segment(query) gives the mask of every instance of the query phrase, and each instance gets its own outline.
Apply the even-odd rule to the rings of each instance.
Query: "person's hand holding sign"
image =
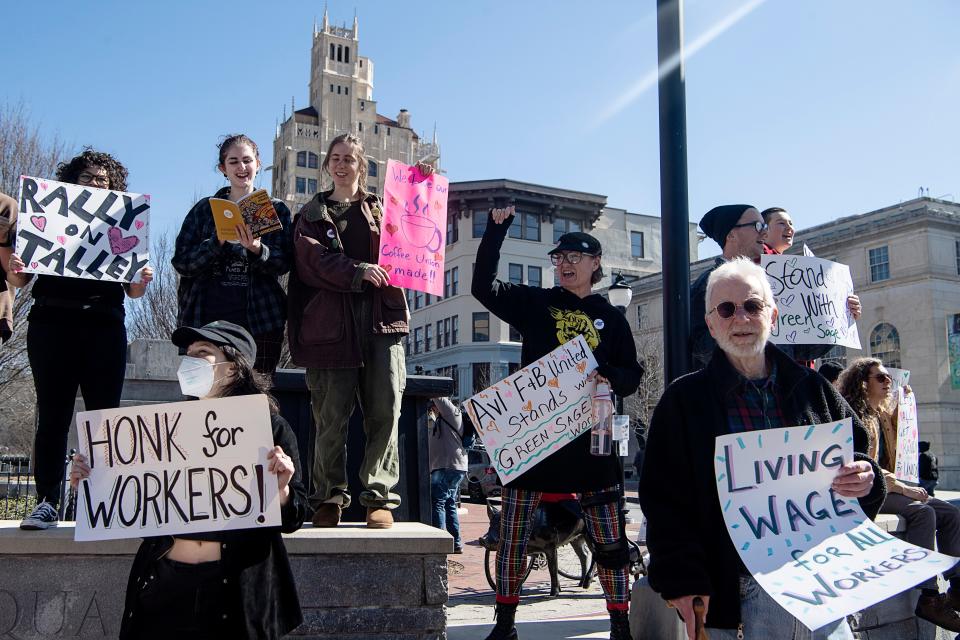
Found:
[[[81,480],[89,477],[90,469],[85,457],[79,453],[75,453],[71,459],[71,469],[69,477],[69,481],[72,488],[76,489],[80,481]]]
[[[379,265],[375,264],[367,264],[364,268],[362,279],[379,288],[385,286],[389,285],[389,272]]]
[[[496,224],[502,224],[507,219],[515,214],[515,206],[510,206],[505,208],[494,208],[491,213],[493,220]]]
[[[841,496],[852,498],[859,498],[868,495],[872,487],[875,475],[872,466],[869,461],[861,460],[844,464],[838,471],[832,483],[832,488]]]
[[[847,308],[854,320],[858,320],[861,315],[862,306],[859,297],[856,295],[852,294],[847,297]]]
[[[284,453],[283,449],[279,446],[276,446],[267,453],[268,469],[269,472],[277,475],[280,501],[281,506],[285,506],[290,501],[290,494],[289,483],[293,476],[295,471],[295,466],[291,458]]]

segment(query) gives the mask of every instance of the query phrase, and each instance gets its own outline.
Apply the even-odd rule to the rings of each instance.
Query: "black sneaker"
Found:
[[[20,528],[24,530],[43,530],[57,526],[58,522],[58,516],[56,508],[50,503],[46,501],[43,501],[38,504],[30,515],[21,521]]]

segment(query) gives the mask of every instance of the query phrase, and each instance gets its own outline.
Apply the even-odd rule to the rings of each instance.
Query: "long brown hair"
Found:
[[[279,408],[275,399],[270,393],[272,385],[268,376],[255,370],[251,361],[240,351],[229,345],[219,345],[227,360],[235,365],[234,370],[234,375],[227,381],[222,390],[220,397],[240,395],[262,394],[267,397],[271,413],[275,414],[279,412]]]
[[[875,358],[864,357],[855,360],[841,373],[838,382],[839,392],[847,401],[856,414],[863,420],[873,412],[869,402],[868,393],[868,386],[871,370],[875,367],[882,366],[882,362]]]

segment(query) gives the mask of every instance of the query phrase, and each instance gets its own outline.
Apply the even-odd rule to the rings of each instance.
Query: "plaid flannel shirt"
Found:
[[[729,428],[731,433],[778,428],[784,427],[783,416],[776,381],[776,362],[772,361],[770,374],[765,380],[755,381],[741,377],[738,384],[727,394],[726,402]]]
[[[219,244],[208,198],[203,198],[187,214],[177,238],[172,264],[181,277],[178,289],[178,325],[199,327],[201,322],[215,321],[215,310],[205,308],[206,287],[219,262],[229,257],[241,257],[246,260],[249,283],[247,299],[247,328],[255,337],[283,330],[286,319],[286,296],[278,278],[290,270],[292,263],[292,221],[290,211],[282,201],[272,200],[283,229],[261,236],[262,250],[261,256],[254,256],[238,244],[229,243]],[[226,198],[230,188],[223,188],[212,197]]]

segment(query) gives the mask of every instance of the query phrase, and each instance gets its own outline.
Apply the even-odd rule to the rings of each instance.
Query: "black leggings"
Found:
[[[76,395],[79,388],[87,410],[115,408],[120,404],[126,365],[126,332],[122,321],[105,317],[102,323],[77,326],[67,323],[29,322],[27,334],[27,348],[37,396],[37,428],[34,446],[35,457],[34,470],[38,501],[46,500],[57,506],[60,501],[68,434],[73,420]]]
[[[145,579],[137,596],[138,611],[137,638],[173,638],[179,634],[195,634],[184,638],[214,638],[229,637],[226,632],[237,627],[240,621],[229,619],[223,568],[220,561],[191,564],[164,559],[155,562]]]

